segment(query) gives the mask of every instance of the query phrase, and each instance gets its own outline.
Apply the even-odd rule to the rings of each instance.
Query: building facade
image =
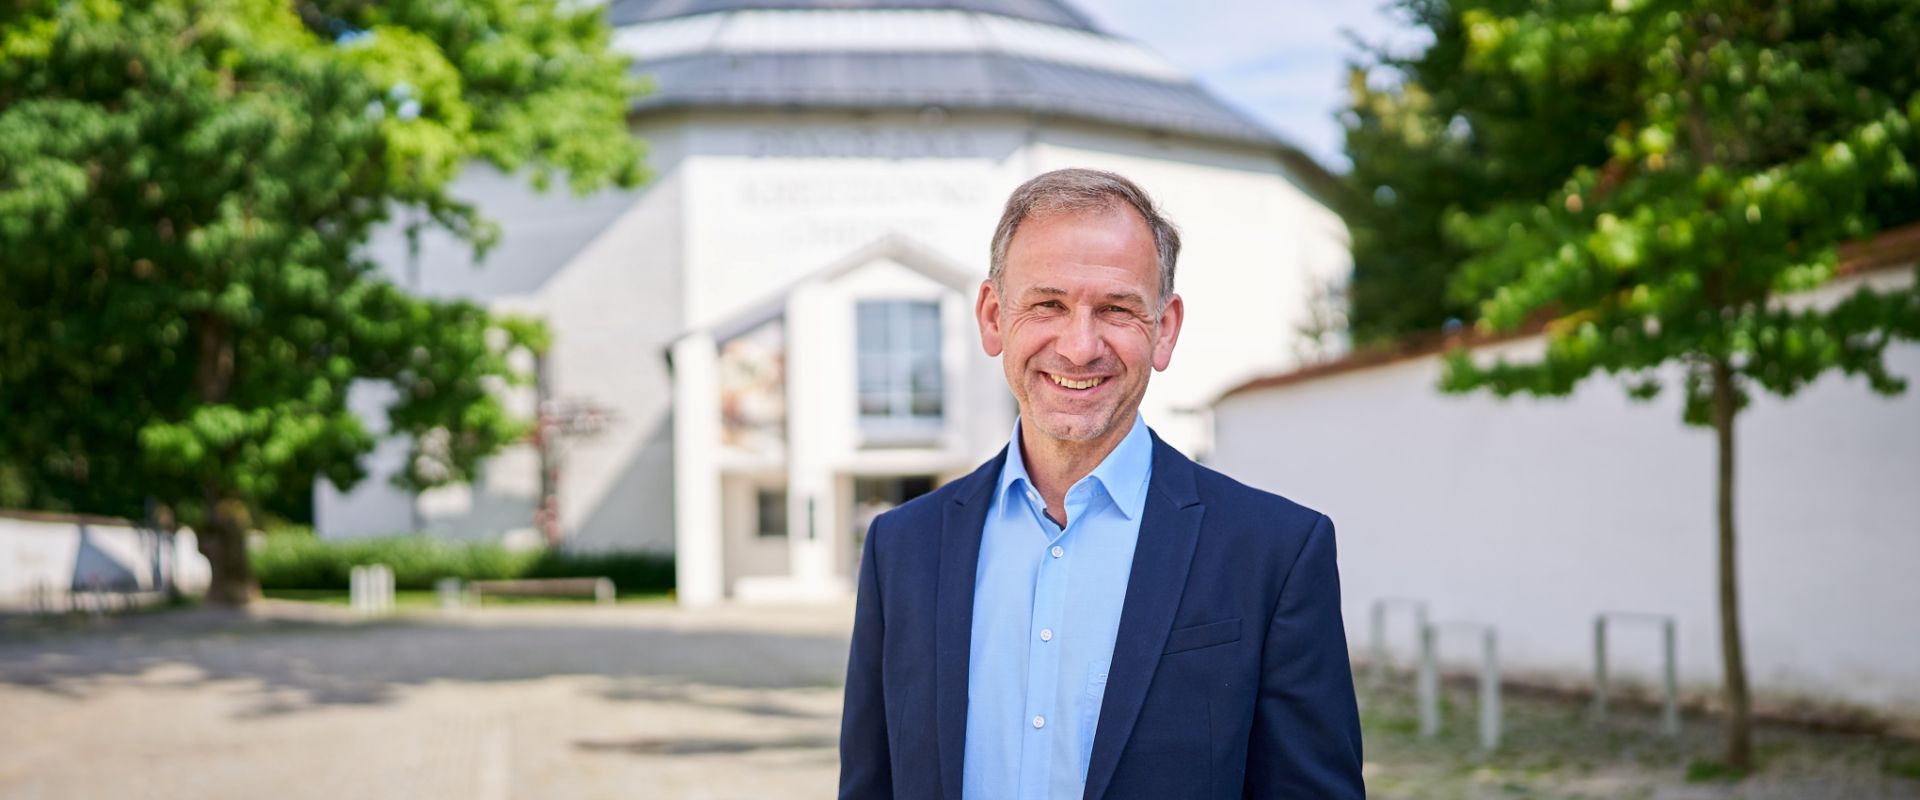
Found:
[[[505,228],[503,246],[481,267],[451,243],[429,237],[412,260],[394,237],[378,246],[396,278],[427,294],[468,297],[545,319],[555,335],[543,369],[547,411],[571,423],[547,461],[566,547],[674,550],[682,601],[843,596],[849,590],[859,536],[873,514],[968,470],[1004,445],[1015,411],[996,362],[982,354],[971,314],[994,226],[1007,193],[1032,175],[1070,165],[1112,169],[1135,179],[1160,201],[1185,234],[1178,287],[1191,311],[1172,367],[1148,391],[1142,413],[1171,444],[1196,454],[1211,447],[1205,402],[1236,383],[1295,364],[1314,303],[1350,272],[1346,228],[1315,194],[1328,178],[1308,158],[1137,43],[1107,35],[1068,5],[1052,0],[903,0],[614,2],[615,40],[653,85],[634,105],[632,131],[647,143],[653,179],[639,190],[580,199],[532,194],[510,179],[476,170],[460,187]],[[421,529],[456,536],[528,538],[542,478],[540,454],[522,447],[493,459],[474,484],[406,498],[384,484],[405,447],[394,444],[371,460],[375,476],[350,493],[317,486],[316,515],[323,536]],[[370,414],[380,406],[377,386],[357,398]]]

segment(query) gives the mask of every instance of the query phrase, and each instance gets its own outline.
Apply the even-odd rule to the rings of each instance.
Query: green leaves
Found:
[[[279,509],[302,509],[316,475],[350,487],[375,440],[345,404],[353,381],[388,381],[401,391],[391,414],[396,432],[412,436],[421,468],[402,477],[412,487],[467,478],[479,459],[526,433],[489,389],[523,380],[510,365],[511,350],[544,347],[544,330],[534,320],[498,319],[473,304],[413,298],[385,281],[360,254],[371,232],[405,209],[483,250],[496,229],[445,192],[450,179],[475,158],[526,171],[539,181],[563,172],[579,190],[640,180],[640,149],[624,127],[631,86],[623,59],[610,52],[601,9],[562,0],[399,0],[395,2],[246,0],[18,2],[0,17],[0,420],[0,503],[137,516],[149,493],[180,508],[189,521],[208,497]]]
[[[1473,304],[1482,330],[1512,331],[1545,318],[1547,345],[1540,359],[1479,365],[1463,355],[1450,359],[1443,389],[1563,394],[1594,371],[1624,374],[1634,397],[1658,392],[1650,371],[1665,362],[1685,365],[1689,421],[1706,422],[1704,370],[1715,361],[1729,362],[1735,380],[1787,396],[1829,370],[1861,376],[1878,392],[1900,391],[1904,383],[1885,371],[1881,356],[1892,337],[1912,337],[1919,287],[1822,304],[1788,297],[1818,288],[1835,276],[1839,246],[1920,217],[1914,172],[1920,79],[1909,54],[1920,51],[1920,10],[1904,4],[1860,0],[1813,5],[1641,2],[1513,7],[1496,1],[1453,4],[1469,32],[1461,73],[1522,96],[1604,84],[1590,100],[1608,131],[1600,155],[1571,165],[1558,186],[1473,211],[1462,207],[1447,213],[1447,234],[1464,256],[1451,283],[1454,301]]]
[[[1584,44],[1582,72],[1527,82],[1479,64],[1488,57],[1475,41],[1507,47],[1534,5],[1526,1],[1465,3],[1401,0],[1401,13],[1432,32],[1433,44],[1412,56],[1377,53],[1355,68],[1350,84],[1354,102],[1343,118],[1347,131],[1351,194],[1341,210],[1353,235],[1352,330],[1358,344],[1388,342],[1473,318],[1481,292],[1447,290],[1473,246],[1462,238],[1461,221],[1479,218],[1508,203],[1534,203],[1567,184],[1571,175],[1605,161],[1614,120],[1632,113],[1638,100],[1625,90],[1640,67],[1636,61]],[[1475,236],[1504,241],[1510,224],[1525,229],[1553,221],[1516,213],[1499,226],[1487,225]],[[1541,70],[1559,53],[1572,54],[1573,48],[1542,51]]]

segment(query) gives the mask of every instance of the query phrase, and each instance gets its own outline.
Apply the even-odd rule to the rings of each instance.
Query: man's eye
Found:
[[[1037,304],[1038,307],[1056,310],[1063,309],[1064,305],[1058,301],[1048,300]]]
[[[1119,306],[1108,306],[1105,310],[1110,313],[1132,314],[1132,310],[1128,308]]]

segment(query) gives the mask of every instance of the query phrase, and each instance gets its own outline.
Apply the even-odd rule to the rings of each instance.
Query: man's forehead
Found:
[[[1120,212],[1098,212],[1086,214],[1058,214],[1028,219],[1014,235],[1006,254],[1009,267],[1025,262],[1034,262],[1035,266],[1047,267],[1061,261],[1093,265],[1110,264],[1129,268],[1149,262],[1157,268],[1158,251],[1150,230],[1136,212],[1126,209],[1127,216],[1120,216]]]
[[[1037,207],[1029,212],[1016,227],[1010,243],[1019,241],[1021,232],[1040,225],[1068,227],[1096,227],[1108,225],[1119,220],[1130,222],[1130,227],[1152,239],[1152,228],[1139,210],[1116,198],[1107,198],[1104,202],[1055,208]]]

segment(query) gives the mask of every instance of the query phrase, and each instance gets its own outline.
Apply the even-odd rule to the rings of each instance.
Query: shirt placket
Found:
[[[1066,604],[1072,540],[1087,507],[1085,486],[1077,484],[1068,494],[1066,501],[1068,524],[1063,530],[1045,516],[1045,503],[1029,486],[1024,500],[1044,547],[1037,572],[1032,616],[1029,627],[1026,697],[1027,716],[1022,744],[1019,797],[1023,800],[1043,800],[1048,797],[1051,771],[1052,740],[1065,720],[1058,695],[1059,677],[1062,664],[1062,622]]]

